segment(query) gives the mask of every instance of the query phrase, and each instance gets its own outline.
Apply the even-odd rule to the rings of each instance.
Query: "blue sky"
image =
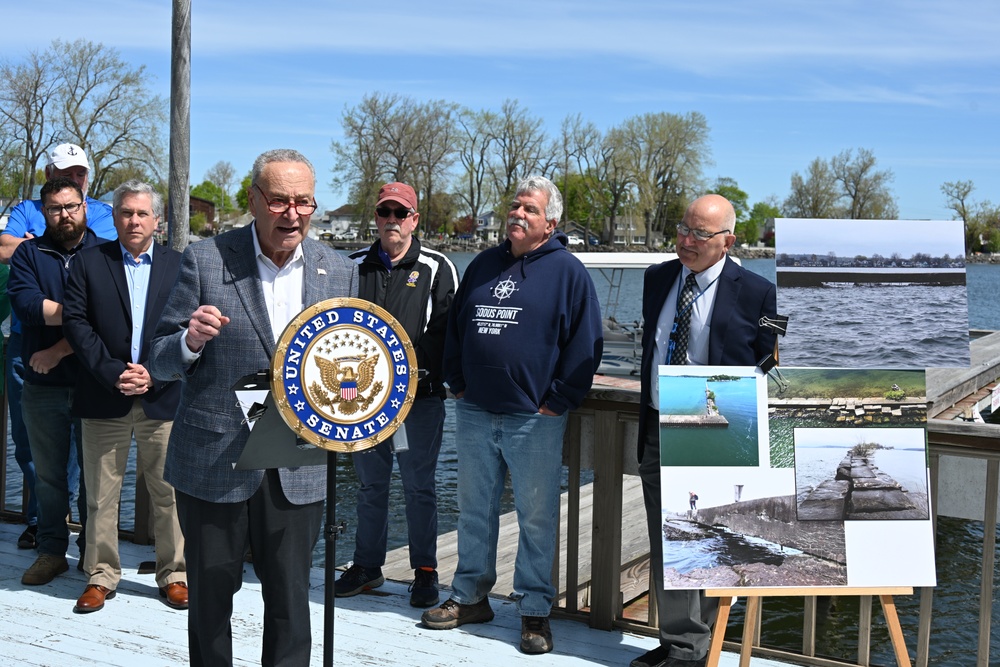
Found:
[[[635,114],[703,112],[709,125],[712,160],[705,177],[732,176],[755,202],[773,194],[785,199],[793,171],[805,172],[810,160],[861,147],[873,150],[881,167],[893,170],[901,219],[950,219],[940,187],[945,181],[974,180],[973,200],[1000,200],[1000,136],[1000,4],[993,0],[897,0],[667,2],[663,0],[462,2],[289,0],[285,2],[194,0],[192,14],[192,181],[196,184],[217,160],[229,160],[242,175],[260,151],[285,145],[303,151],[318,168],[317,196],[324,209],[342,205],[345,193],[331,190],[331,140],[340,139],[340,114],[370,92],[400,93],[419,100],[444,99],[477,109],[498,109],[506,98],[516,98],[556,136],[563,118],[578,113],[604,130]],[[55,9],[50,3],[7,3],[0,58],[22,58],[30,48],[42,50],[55,38],[70,40],[82,37],[114,47],[133,64],[145,64],[156,92],[169,94],[171,3],[164,0],[90,0]]]

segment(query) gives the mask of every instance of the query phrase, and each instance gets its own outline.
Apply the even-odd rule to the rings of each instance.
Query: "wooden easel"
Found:
[[[707,667],[718,667],[725,632],[731,606],[736,597],[747,597],[747,607],[740,651],[739,667],[749,667],[755,632],[759,619],[761,598],[771,596],[878,596],[882,605],[895,655],[899,667],[910,667],[911,665],[892,595],[912,595],[913,587],[878,587],[866,588],[828,587],[824,588],[732,588],[706,589],[705,596],[720,598],[720,605],[707,658]]]

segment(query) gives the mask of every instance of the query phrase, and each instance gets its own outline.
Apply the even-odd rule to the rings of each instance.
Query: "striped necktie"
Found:
[[[676,315],[676,328],[671,337],[676,342],[670,357],[670,365],[687,365],[687,352],[690,330],[690,325],[692,306],[696,296],[695,292],[697,285],[695,273],[690,273],[684,283],[678,304],[678,311]]]

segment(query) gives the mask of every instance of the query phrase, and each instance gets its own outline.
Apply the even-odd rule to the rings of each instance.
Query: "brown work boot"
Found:
[[[541,654],[551,652],[554,646],[551,632],[548,617],[528,616],[522,616],[522,625],[520,649],[524,654]]]
[[[58,575],[68,571],[69,567],[65,556],[58,556],[44,553],[38,555],[35,561],[22,575],[21,584],[30,586],[47,584],[53,580]]]
[[[490,621],[494,618],[494,614],[490,606],[488,597],[484,597],[481,601],[473,604],[466,605],[458,603],[450,598],[438,607],[424,612],[421,619],[425,626],[432,629],[451,629],[467,623],[482,623]]]

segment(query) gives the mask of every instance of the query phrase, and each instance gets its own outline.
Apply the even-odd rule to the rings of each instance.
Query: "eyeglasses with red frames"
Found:
[[[260,187],[256,184],[252,185],[258,190],[265,200],[269,211],[276,214],[283,214],[290,209],[294,207],[295,211],[300,215],[307,215],[313,213],[317,207],[315,200],[311,203],[305,202],[291,202],[280,200],[270,200]]]

